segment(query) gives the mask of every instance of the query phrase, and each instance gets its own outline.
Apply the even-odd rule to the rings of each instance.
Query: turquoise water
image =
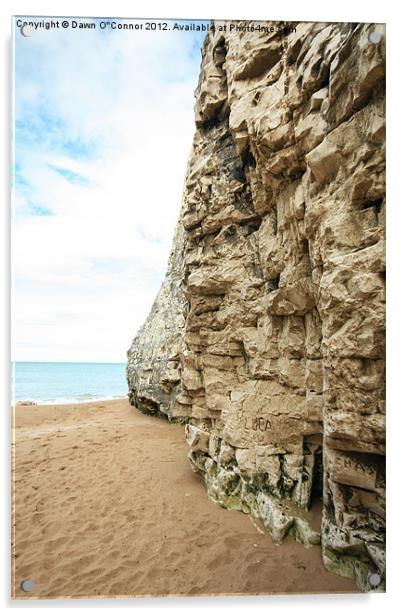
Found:
[[[127,384],[125,378],[125,364],[109,363],[29,362],[15,362],[13,366],[14,370],[12,396],[13,402],[27,400],[46,403],[81,402],[96,400],[102,400],[118,398],[123,398],[127,396]]]

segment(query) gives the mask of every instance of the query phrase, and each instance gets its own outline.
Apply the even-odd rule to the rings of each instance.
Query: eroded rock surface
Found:
[[[385,190],[384,167],[385,115],[384,104],[385,55],[384,38],[376,45],[367,39],[374,25],[328,24],[280,24],[275,32],[220,33],[216,22],[216,32],[206,35],[195,107],[196,130],[186,176],[182,211],[177,227],[166,278],[150,314],[128,353],[127,372],[131,402],[141,410],[185,421],[190,463],[204,477],[210,499],[224,506],[237,508],[258,518],[278,542],[289,532],[306,545],[321,542],[324,564],[330,570],[355,578],[360,589],[369,590],[368,574],[380,573],[382,590],[385,582],[385,500],[384,331],[385,279],[384,238]],[[322,537],[309,526],[304,512],[320,494],[323,499]]]

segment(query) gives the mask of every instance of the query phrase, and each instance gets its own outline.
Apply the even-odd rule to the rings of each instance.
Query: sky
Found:
[[[100,30],[98,21],[96,30],[37,29],[27,38],[14,28],[14,127],[13,202],[14,322],[13,359],[19,361],[67,361],[124,362],[133,337],[147,316],[165,274],[174,228],[178,218],[185,171],[194,131],[193,108],[201,56],[202,33],[163,31]]]

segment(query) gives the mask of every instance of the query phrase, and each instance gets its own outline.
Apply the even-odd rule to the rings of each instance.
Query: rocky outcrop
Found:
[[[367,39],[374,26],[362,24],[277,24],[273,31],[252,31],[251,22],[243,22],[244,32],[224,31],[218,22],[205,39],[195,109],[196,130],[186,176],[183,203],[166,278],[147,321],[134,340],[128,355],[127,373],[131,402],[141,410],[185,421],[190,463],[205,479],[209,497],[217,503],[253,514],[279,542],[288,532],[307,545],[321,541],[324,565],[330,570],[355,578],[360,589],[373,589],[368,576],[376,573],[380,591],[385,585],[384,440],[384,290],[385,282],[384,237],[385,190],[384,169],[385,112],[384,107],[384,35],[376,45]],[[322,536],[309,526],[307,512],[314,496],[323,498]]]
[[[173,237],[173,247],[170,254],[166,276],[146,321],[135,337],[128,353],[128,360],[126,372],[128,384],[130,403],[147,414],[171,417],[171,409],[180,392],[181,372],[180,367],[181,335],[185,328],[187,301],[184,294],[183,285],[185,270],[185,231],[182,225],[181,215]]]

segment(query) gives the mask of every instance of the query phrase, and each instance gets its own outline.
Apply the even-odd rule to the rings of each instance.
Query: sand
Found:
[[[323,568],[319,546],[307,549],[288,537],[281,546],[275,545],[267,534],[262,534],[246,514],[221,508],[208,500],[202,479],[192,472],[186,457],[187,452],[183,426],[142,415],[125,400],[84,404],[49,406],[18,406],[15,411],[13,497],[15,507],[13,529],[13,596],[19,598],[91,597],[104,596],[121,597],[175,595],[357,592],[352,581],[328,572]],[[28,594],[20,589],[21,580],[30,580],[35,584]],[[312,515],[318,525],[320,512],[317,505]]]

